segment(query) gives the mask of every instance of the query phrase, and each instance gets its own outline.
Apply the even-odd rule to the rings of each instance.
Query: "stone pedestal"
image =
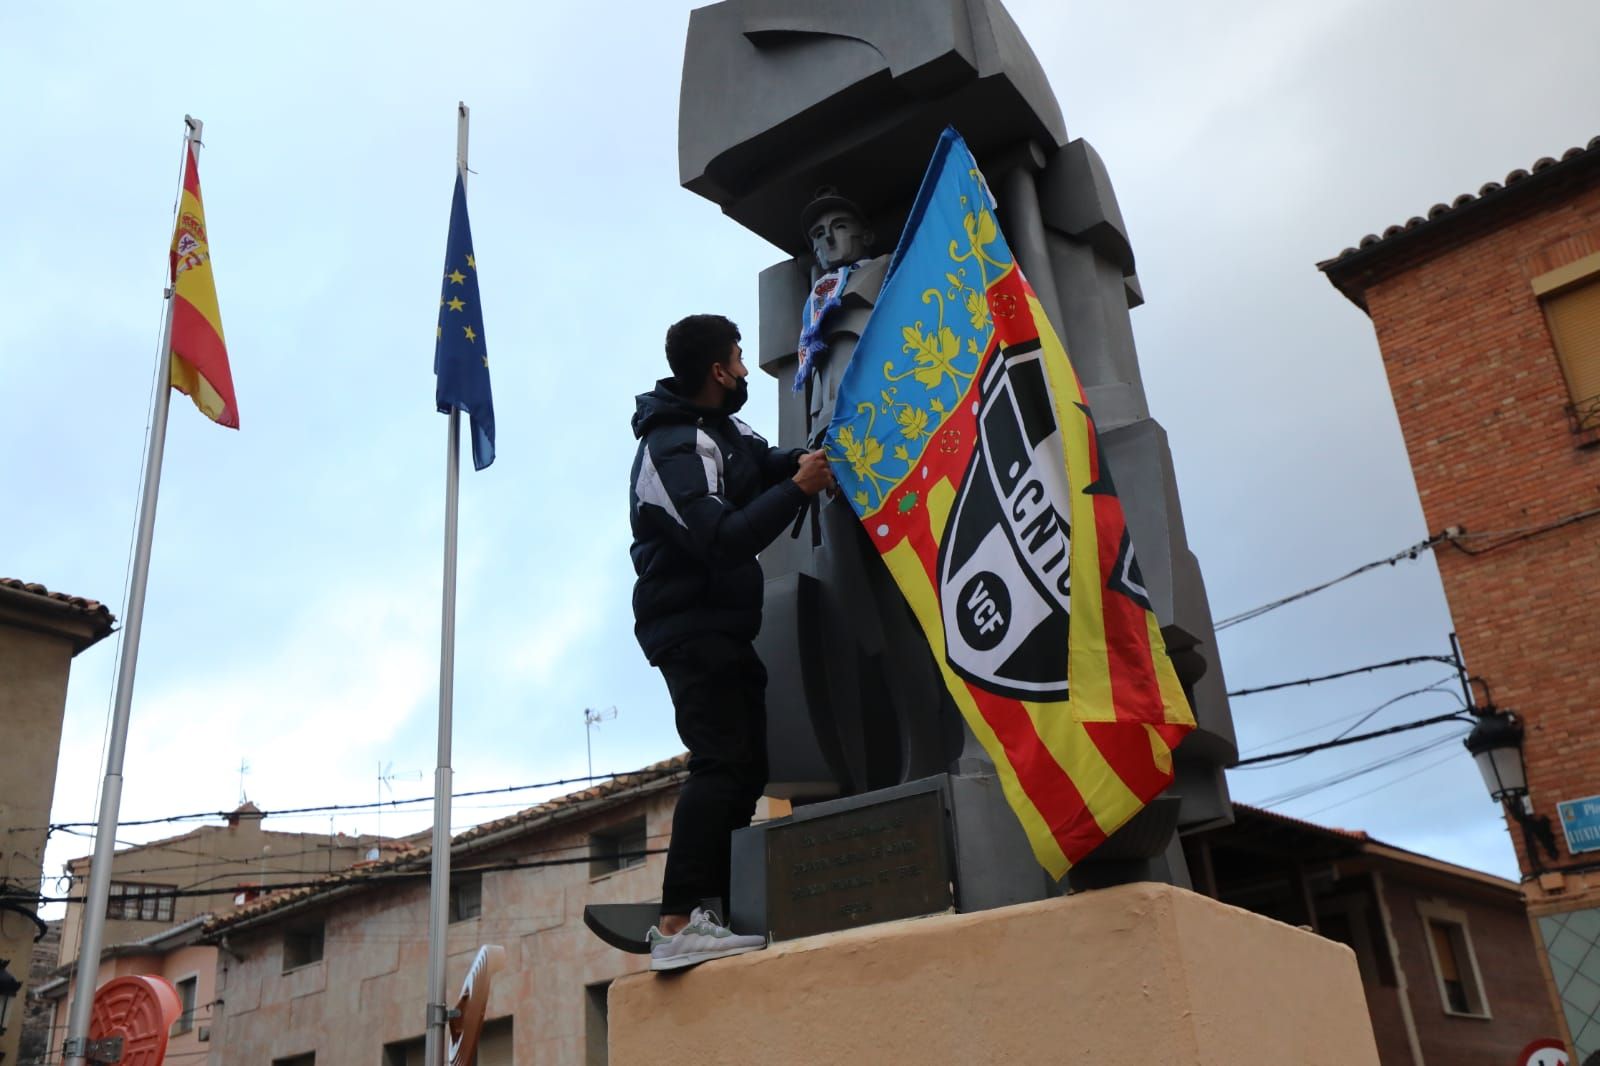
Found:
[[[1378,1066],[1378,1055],[1353,952],[1333,941],[1171,886],[1142,883],[999,909],[910,920],[795,940],[670,976],[639,974],[616,980],[609,993],[609,1050],[612,1066],[857,1063],[887,1064],[1078,1063],[1111,1066]]]

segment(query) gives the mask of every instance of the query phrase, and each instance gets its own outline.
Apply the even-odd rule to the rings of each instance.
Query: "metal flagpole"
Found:
[[[459,471],[459,409],[453,406],[448,415],[446,489],[437,766],[436,771],[429,910],[429,956],[427,978],[427,1020],[424,1063],[428,1066],[445,1066],[447,1007],[445,995],[450,858],[449,853],[452,779],[451,758]],[[457,166],[464,189],[467,181],[469,108],[458,102]]]
[[[170,272],[164,294],[167,304],[158,352],[158,385],[150,427],[129,594],[124,621],[114,705],[89,883],[84,903],[84,925],[79,947],[76,987],[69,1013],[64,1066],[81,1066],[84,1059],[101,952],[123,778],[123,766],[139,646],[171,392],[171,338],[175,298]],[[199,152],[202,122],[185,115],[184,160],[180,166],[179,196],[189,151]]]

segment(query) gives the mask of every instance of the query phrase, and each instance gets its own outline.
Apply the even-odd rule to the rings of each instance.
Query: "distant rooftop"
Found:
[[[469,850],[494,838],[538,829],[573,816],[598,810],[656,787],[670,787],[687,773],[688,757],[685,753],[578,791],[558,796],[502,818],[486,822],[455,835],[450,846],[452,853]],[[346,892],[389,880],[402,871],[424,870],[431,861],[431,846],[416,846],[391,858],[362,864],[300,887],[269,892],[234,910],[211,920],[205,931],[208,940],[227,930],[261,920],[270,914],[338,892]]]

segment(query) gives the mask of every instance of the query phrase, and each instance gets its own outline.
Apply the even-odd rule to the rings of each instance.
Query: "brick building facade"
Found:
[[[1340,291],[1369,315],[1375,330],[1427,523],[1437,539],[1435,555],[1469,672],[1483,681],[1475,689],[1476,702],[1515,712],[1522,721],[1529,796],[1510,828],[1549,973],[1580,1061],[1600,1050],[1600,854],[1565,838],[1557,804],[1600,795],[1600,669],[1600,219],[1600,137],[1555,159],[1546,159],[1362,242],[1319,266]],[[1524,831],[1546,817],[1553,832],[1554,855]]]
[[[1560,1032],[1537,950],[1530,940],[1523,890],[1513,882],[1386,844],[1362,832],[1329,828],[1236,803],[1234,823],[1186,836],[1182,844],[1198,890],[1222,902],[1304,928],[1349,946],[1355,954],[1382,1066],[1501,1066],[1518,1062],[1522,1048]]]

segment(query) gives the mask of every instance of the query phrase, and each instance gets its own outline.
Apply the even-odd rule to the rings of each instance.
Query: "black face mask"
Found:
[[[725,394],[722,408],[723,412],[730,415],[738,412],[745,404],[748,398],[748,382],[746,378],[739,378],[734,388]]]

